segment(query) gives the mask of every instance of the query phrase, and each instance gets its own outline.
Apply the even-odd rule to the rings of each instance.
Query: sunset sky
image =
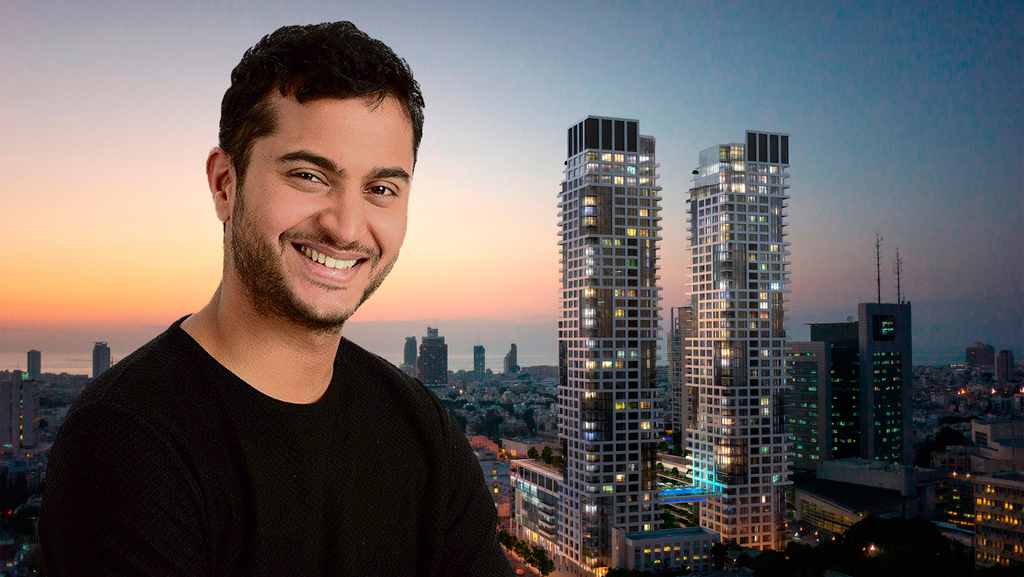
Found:
[[[429,323],[447,336],[453,355],[468,358],[478,340],[488,348],[488,367],[498,369],[509,342],[518,341],[522,364],[554,363],[557,299],[556,202],[565,154],[565,128],[590,114],[640,119],[641,133],[655,136],[664,198],[661,273],[665,307],[685,303],[685,197],[699,151],[717,144],[740,141],[746,128],[791,134],[789,239],[792,243],[790,323],[793,340],[808,339],[807,322],[840,322],[875,295],[874,238],[883,236],[882,300],[896,300],[892,262],[897,246],[904,261],[903,288],[913,306],[915,363],[962,361],[963,347],[979,339],[1024,358],[1024,21],[1020,2],[843,2],[838,9],[819,2],[474,2],[459,6],[413,2],[286,2],[276,8],[241,2],[0,2],[0,361],[22,359],[29,348],[43,349],[43,371],[49,358],[74,352],[86,359],[94,340],[106,340],[120,358],[178,318],[204,306],[220,280],[221,234],[205,181],[204,158],[216,141],[219,107],[231,70],[247,48],[278,26],[347,19],[393,48],[413,69],[427,99],[425,133],[414,178],[408,235],[397,267],[379,292],[354,316],[345,334],[396,362],[405,336],[423,336]]]

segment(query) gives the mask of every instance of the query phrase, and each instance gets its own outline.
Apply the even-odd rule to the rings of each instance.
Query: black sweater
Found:
[[[72,407],[51,450],[38,531],[48,575],[244,576],[387,575],[506,575],[512,572],[495,538],[496,515],[479,466],[457,424],[433,393],[376,356],[343,339],[335,360],[334,376],[323,398],[307,406],[282,402],[258,392],[212,358],[177,324],[95,380]]]

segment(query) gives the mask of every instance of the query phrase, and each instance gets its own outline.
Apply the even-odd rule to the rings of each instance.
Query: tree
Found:
[[[713,545],[711,553],[713,566],[715,570],[723,570],[724,566],[725,558],[727,554],[726,548],[722,543],[718,542]]]
[[[657,448],[659,452],[669,452],[669,448],[666,442],[662,441],[658,443]]]
[[[555,568],[554,562],[550,558],[547,553],[546,550],[539,546],[534,546],[532,550],[532,565],[544,576],[549,575]]]
[[[673,467],[671,470],[671,474],[676,477],[680,476],[679,475],[679,471],[677,467]]]
[[[536,424],[534,417],[534,408],[530,407],[522,413],[522,419],[528,430],[531,434],[535,433],[537,429]]]
[[[671,529],[679,527],[679,525],[676,521],[673,515],[666,509],[662,509],[661,516],[662,521],[663,519],[662,529]]]
[[[683,455],[683,451],[681,443],[675,443],[670,452],[673,455],[677,456],[681,456]]]
[[[737,558],[736,563],[736,567],[750,567],[754,559],[746,552],[742,552]]]
[[[528,458],[536,460],[539,456],[538,452],[535,447],[530,447],[527,453]]]
[[[541,454],[542,458],[545,463],[550,465],[552,462],[553,452],[549,446],[545,446]]]

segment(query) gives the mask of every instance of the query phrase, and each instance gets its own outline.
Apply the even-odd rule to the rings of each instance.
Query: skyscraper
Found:
[[[996,356],[995,361],[995,380],[1000,381],[1012,381],[1014,377],[1015,365],[1013,353],[1011,350],[1000,350]]]
[[[512,343],[509,351],[504,358],[503,365],[503,372],[509,374],[518,373],[520,369],[517,356],[517,344]]]
[[[415,335],[410,337],[406,337],[404,348],[404,364],[415,367],[417,362],[416,339]]]
[[[638,120],[590,116],[569,128],[565,176],[559,195],[560,302],[562,311],[558,326],[559,368],[559,436],[565,461],[558,525],[562,562],[577,573],[612,565],[612,528],[635,532],[657,529],[661,525],[655,467],[656,443],[655,432],[660,428],[655,371],[661,295],[657,282],[657,244],[660,239],[660,187],[657,183],[654,137],[640,135]]]
[[[106,343],[107,342],[96,342],[92,353],[93,367],[93,378],[97,377],[111,367],[111,359],[110,350]]]
[[[483,376],[486,370],[485,361],[485,348],[481,345],[477,345],[473,347],[474,369],[474,373],[479,378]]]
[[[439,336],[436,328],[428,327],[428,335],[422,338],[417,363],[419,380],[427,385],[446,385],[448,381],[448,357],[447,346],[444,341],[444,337]]]
[[[39,376],[41,373],[41,352],[37,350],[30,350],[27,354],[27,364],[28,380],[38,380]]]
[[[791,381],[786,415],[795,468],[816,470],[819,462],[852,457],[911,465],[914,453],[910,434],[912,389],[912,322],[910,304],[876,303],[859,303],[857,322],[811,324],[811,342],[791,343],[789,362]]]
[[[38,435],[39,413],[39,383],[33,380],[23,380],[21,371],[13,371],[10,380],[0,381],[0,453],[19,455],[35,448]]]
[[[747,131],[743,143],[722,144],[702,151],[688,200],[690,263],[689,289],[696,325],[690,346],[688,378],[698,394],[697,421],[686,433],[692,457],[694,484],[707,491],[721,491],[720,497],[710,497],[700,511],[700,526],[722,533],[722,541],[763,550],[785,547],[785,488],[789,483],[790,460],[784,418],[786,377],[784,364],[787,347],[785,305],[788,288],[789,244],[786,240],[785,208],[788,197],[789,137],[784,134]]]
[[[675,306],[670,309],[670,321],[668,337],[668,352],[670,389],[669,400],[671,404],[667,411],[673,436],[683,442],[685,438],[684,432],[696,419],[697,395],[690,396],[694,388],[686,384],[686,368],[693,321],[692,306]]]

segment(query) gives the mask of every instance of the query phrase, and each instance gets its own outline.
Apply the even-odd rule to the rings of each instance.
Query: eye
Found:
[[[298,171],[294,173],[293,172],[293,176],[311,183],[322,184],[326,184],[324,180],[318,175],[308,171]]]
[[[379,184],[375,185],[372,185],[367,188],[366,192],[373,195],[382,196],[397,196],[398,192],[394,188],[387,185]]]

